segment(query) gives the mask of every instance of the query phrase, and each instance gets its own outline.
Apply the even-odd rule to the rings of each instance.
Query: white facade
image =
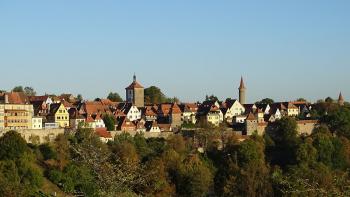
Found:
[[[130,109],[128,113],[127,114],[127,118],[131,121],[135,121],[141,119],[141,112],[137,107],[133,105]]]
[[[95,119],[95,122],[96,128],[104,128],[105,126],[105,125],[104,121],[100,118],[99,119]]]
[[[232,120],[234,117],[244,114],[245,110],[244,106],[242,104],[241,105],[237,99],[232,105],[230,108],[228,108],[225,114],[225,120]]]
[[[43,128],[43,124],[42,117],[33,117],[32,120],[32,129],[39,130]]]
[[[157,133],[161,132],[160,128],[157,126],[153,126],[153,124],[149,131],[150,132],[159,132]]]

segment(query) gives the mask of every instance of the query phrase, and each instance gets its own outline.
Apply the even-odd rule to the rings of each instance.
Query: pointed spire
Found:
[[[340,92],[338,100],[339,105],[344,105],[344,99],[342,93],[343,92]]]
[[[134,72],[133,78],[133,82],[136,82],[136,74]]]
[[[239,89],[245,89],[244,81],[242,75],[241,78]]]

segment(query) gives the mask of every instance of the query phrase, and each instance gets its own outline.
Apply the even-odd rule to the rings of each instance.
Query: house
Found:
[[[79,112],[76,108],[72,108],[68,110],[70,123],[70,127],[76,129],[80,128],[79,127],[79,126],[83,126],[85,123],[86,118],[81,114],[79,114]]]
[[[34,114],[34,111],[33,106],[30,102],[28,97],[23,93],[19,92],[11,92],[9,93],[4,93],[0,95],[0,129],[12,129],[16,130],[21,129],[31,129],[32,127],[32,118]]]
[[[43,129],[43,118],[39,116],[35,116],[37,117],[33,117],[32,120],[32,129],[37,130]]]
[[[146,128],[147,132],[153,132],[160,133],[161,131],[156,121],[152,121],[154,122],[147,122],[146,124]]]
[[[142,117],[147,121],[152,121],[157,120],[157,116],[156,112],[157,110],[153,107],[155,106],[145,106],[142,111]]]
[[[62,103],[54,103],[50,105],[50,109],[49,114],[47,117],[48,122],[51,123],[58,123],[59,127],[64,128],[69,127],[69,114],[65,107]]]
[[[119,122],[117,129],[124,132],[136,131],[136,126],[134,122],[130,121],[127,117],[123,117]]]
[[[222,111],[224,115],[224,119],[228,121],[226,122],[232,122],[234,117],[244,114],[245,110],[244,106],[240,104],[238,100],[234,99],[227,99],[223,104],[222,102],[221,111]]]
[[[189,123],[196,124],[197,120],[196,117],[198,109],[198,105],[195,103],[187,103],[182,105],[183,107],[183,113],[182,117],[183,121]]]
[[[144,120],[140,120],[142,121],[138,121],[136,125],[136,131],[140,133],[146,132],[145,122],[146,123]]]
[[[99,137],[102,142],[107,143],[108,143],[108,142],[113,140],[112,136],[110,132],[108,132],[106,128],[96,128],[95,130],[95,134]]]
[[[220,109],[215,105],[207,106],[208,105],[202,106],[204,105],[200,106],[198,111],[198,115],[197,115],[201,124],[209,124],[215,126],[219,126],[221,122],[222,124],[222,119],[223,115]]]
[[[299,108],[294,105],[294,104],[290,102],[287,102],[283,104],[286,106],[287,110],[287,115],[291,117],[295,117],[299,115]]]
[[[91,129],[96,129],[96,123],[94,119],[91,115],[86,115],[85,123],[84,127],[93,128]]]
[[[162,103],[164,104],[159,104],[157,112],[157,122],[163,124],[172,124],[170,125],[174,128],[179,127],[182,125],[182,112],[179,106],[175,103]]]
[[[96,115],[94,115],[92,116],[95,122],[96,128],[105,128],[106,127],[104,122],[100,115],[98,114]]]
[[[126,113],[126,117],[131,121],[136,121],[140,119],[141,119],[141,111],[134,105],[130,103],[126,103],[124,107],[124,108],[121,109],[121,110],[125,115]]]

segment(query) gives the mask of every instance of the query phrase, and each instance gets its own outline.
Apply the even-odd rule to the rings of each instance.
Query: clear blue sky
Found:
[[[111,1],[64,0],[56,1],[19,1],[0,1],[0,89],[11,89],[14,85],[33,86],[39,94],[68,92],[76,94],[81,93],[86,98],[105,97],[109,91],[117,91],[124,97],[124,89],[132,80],[132,76],[135,71],[139,81],[145,86],[155,85],[160,87],[167,96],[176,96],[185,101],[203,100],[206,94],[214,94],[223,99],[229,97],[236,98],[240,75],[244,76],[248,90],[247,96],[250,103],[265,97],[270,97],[276,100],[291,100],[301,97],[314,101],[327,96],[336,97],[341,90],[346,99],[350,98],[350,0],[331,0],[255,1],[246,0],[238,1],[229,0],[213,1],[198,0],[156,1],[149,0]]]

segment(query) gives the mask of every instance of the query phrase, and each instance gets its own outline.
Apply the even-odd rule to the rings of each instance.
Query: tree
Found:
[[[267,135],[273,140],[273,144],[267,147],[267,158],[274,164],[278,165],[282,167],[286,167],[287,165],[291,165],[296,163],[296,152],[299,140],[297,136],[297,124],[295,119],[290,117],[283,117],[282,119],[278,120],[270,125],[267,129]]]
[[[336,133],[337,135],[347,137],[349,140],[350,138],[350,111],[349,109],[344,107],[339,107],[341,108],[337,108],[329,112],[321,118],[321,122],[325,123],[329,128],[331,131]]]
[[[108,96],[107,97],[108,99],[114,102],[123,102],[123,100],[118,93],[114,92],[110,92]]]
[[[105,124],[108,131],[113,131],[115,130],[115,126],[116,122],[114,116],[112,115],[106,114],[103,116],[103,120]]]
[[[13,88],[12,91],[13,92],[24,92],[23,86],[17,86]]]
[[[269,104],[270,105],[274,103],[274,100],[270,98],[265,98],[260,101],[256,102],[256,104],[266,104],[264,105]]]
[[[80,101],[84,100],[83,99],[82,95],[80,94],[77,95],[77,100]]]
[[[15,131],[10,131],[6,133],[0,138],[0,160],[6,159],[13,160],[21,157],[25,152],[29,152],[30,151],[27,145],[25,140],[20,136],[20,134]]]
[[[36,90],[35,92],[34,88],[30,87],[25,87],[24,89],[24,93],[28,96],[35,96],[36,94]]]
[[[151,87],[144,89],[145,103],[157,104],[162,103],[166,101],[166,97],[159,88],[155,86],[151,86]]]
[[[297,101],[300,102],[307,102],[307,100],[303,98],[298,98]]]
[[[218,101],[219,100],[217,96],[214,96],[213,94],[209,96],[207,95],[206,94],[205,101]]]
[[[333,103],[334,101],[335,100],[330,97],[327,97],[325,100],[326,103]]]

